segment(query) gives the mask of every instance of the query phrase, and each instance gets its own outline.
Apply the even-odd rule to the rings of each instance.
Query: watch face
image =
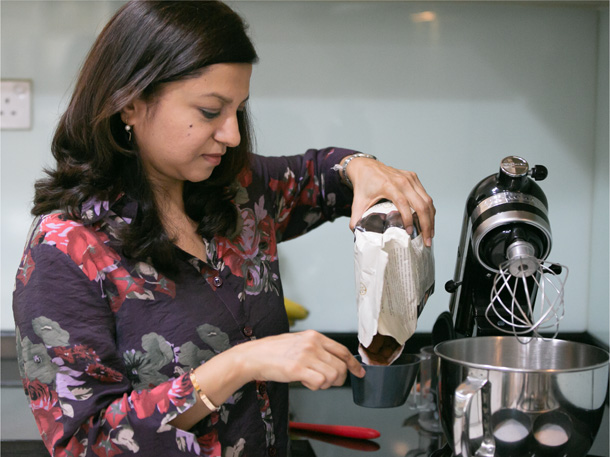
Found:
[[[510,156],[503,159],[501,163],[501,170],[508,175],[512,177],[518,177],[527,175],[529,168],[528,164],[526,160],[520,157],[514,156]]]

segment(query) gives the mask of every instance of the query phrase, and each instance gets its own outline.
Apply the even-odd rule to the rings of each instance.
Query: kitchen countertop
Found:
[[[368,453],[386,457],[411,457],[428,456],[445,443],[442,435],[427,432],[420,427],[418,421],[418,411],[409,406],[409,399],[405,405],[394,408],[377,409],[360,407],[353,402],[350,385],[313,392],[295,383],[290,387],[290,412],[292,421],[322,424],[361,426],[378,430],[382,436],[373,440],[353,440],[319,434],[291,433],[293,457],[351,457]],[[14,350],[14,335],[2,334],[1,405],[0,435],[2,440],[2,455],[33,457],[45,455],[39,451],[44,449],[19,379]],[[589,452],[590,456],[610,457],[609,437],[610,433],[608,406],[607,401],[602,422],[594,444]],[[406,352],[417,353],[420,347],[430,344],[430,335],[417,334],[407,342]],[[328,336],[344,344],[355,353],[358,344],[354,334],[332,334]],[[579,335],[566,335],[563,339],[591,343]]]
[[[408,406],[409,402],[401,407],[378,409],[361,407],[353,403],[352,394],[350,387],[337,387],[322,391],[313,392],[301,387],[293,387],[290,392],[290,401],[291,421],[339,425],[351,425],[377,429],[382,435],[374,440],[353,440],[318,434],[303,435],[292,432],[292,440],[307,439],[311,448],[310,452],[302,451],[295,452],[293,457],[353,457],[360,454],[373,454],[385,457],[412,457],[427,456],[444,445],[442,434],[428,433],[418,425],[418,411]],[[606,406],[602,423],[594,444],[589,452],[590,456],[606,457],[610,456],[609,443],[609,421],[608,406]],[[306,447],[297,443],[296,448]]]
[[[426,432],[418,424],[418,412],[407,404],[394,408],[377,409],[361,407],[353,403],[351,387],[336,387],[326,390],[314,392],[302,387],[291,386],[290,393],[291,420],[298,422],[307,422],[319,424],[352,425],[376,429],[382,434],[379,438],[372,440],[357,440],[334,437],[328,435],[291,431],[292,446],[293,450],[292,457],[350,457],[369,454],[386,457],[418,457],[428,456],[445,443],[442,435]],[[15,387],[3,387],[1,392],[2,402],[2,443],[3,455],[29,457],[42,456],[43,447],[22,389]],[[601,427],[590,453],[591,456],[609,457],[609,428],[608,407],[606,406]]]

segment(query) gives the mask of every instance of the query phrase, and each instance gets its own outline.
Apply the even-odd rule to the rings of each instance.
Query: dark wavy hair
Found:
[[[123,108],[138,97],[152,101],[160,92],[164,84],[199,76],[207,66],[219,63],[255,63],[258,58],[243,21],[231,8],[219,1],[160,1],[134,0],[119,9],[97,38],[83,65],[70,102],[58,125],[52,144],[52,153],[56,160],[56,169],[45,170],[48,176],[36,182],[33,215],[40,215],[55,210],[64,210],[72,219],[79,219],[81,204],[92,198],[112,201],[124,193],[138,202],[137,216],[120,233],[123,253],[130,258],[149,261],[159,270],[171,275],[177,272],[176,255],[172,241],[163,228],[150,184],[143,170],[137,146],[128,140],[120,114]],[[238,173],[248,166],[252,140],[247,111],[237,113],[241,141],[238,147],[230,148],[220,164],[207,180],[198,183],[186,182],[183,196],[187,215],[198,223],[198,233],[204,237],[219,235],[231,236],[238,227],[238,216],[233,200],[237,188],[233,184]]]

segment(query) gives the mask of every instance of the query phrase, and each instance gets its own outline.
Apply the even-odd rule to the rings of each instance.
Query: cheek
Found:
[[[180,150],[183,150],[185,146],[193,140],[195,127],[189,127],[194,124],[172,123],[171,121],[163,124],[156,123],[147,127],[146,132],[137,140],[144,156],[145,152],[151,155],[174,153]]]
[[[213,130],[210,126],[194,123],[190,123],[183,126],[177,131],[178,135],[176,135],[175,140],[180,141],[183,147],[189,148],[198,148],[205,144],[213,138]]]
[[[196,153],[200,153],[203,146],[213,136],[213,130],[210,125],[200,122],[195,119],[168,115],[162,115],[155,116],[154,121],[144,126],[136,135],[142,159],[146,161],[159,163],[159,161],[182,162]]]

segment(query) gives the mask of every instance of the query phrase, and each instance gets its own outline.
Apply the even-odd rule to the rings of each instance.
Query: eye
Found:
[[[216,118],[220,115],[220,111],[216,111],[203,109],[200,109],[201,112],[206,119],[214,119]]]

